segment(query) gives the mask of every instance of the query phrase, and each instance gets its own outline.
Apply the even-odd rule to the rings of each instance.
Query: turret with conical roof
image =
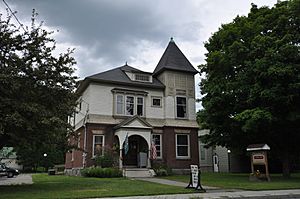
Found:
[[[198,72],[189,61],[181,51],[175,43],[172,37],[165,51],[155,69],[153,73],[154,76],[156,76],[163,72],[165,70],[170,70],[184,72],[196,74]]]
[[[165,117],[174,119],[175,118],[194,120],[196,119],[195,110],[195,86],[194,75],[198,73],[198,72],[189,61],[174,42],[172,37],[165,51],[155,69],[153,73],[153,76],[158,78],[165,86]]]

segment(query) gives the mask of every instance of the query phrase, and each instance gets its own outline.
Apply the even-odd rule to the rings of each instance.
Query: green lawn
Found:
[[[277,174],[271,174],[271,182],[249,182],[249,174],[242,174],[222,173],[201,173],[201,181],[202,185],[218,187],[228,189],[234,189],[257,190],[263,190],[286,189],[300,189],[300,173],[294,174],[293,173],[291,179],[284,179],[281,175]],[[175,175],[173,176],[163,177],[172,180],[179,181],[189,183],[189,176],[185,175]]]
[[[63,198],[78,198],[99,197],[145,195],[174,194],[177,193],[191,193],[193,190],[147,182],[122,178],[88,178],[64,176],[49,176],[45,174],[35,174],[33,177],[34,185],[0,186],[0,198],[27,199],[44,198],[42,199]],[[201,177],[201,181],[203,185],[232,189],[260,190],[281,189],[300,189],[300,173],[291,175],[293,177],[289,179],[285,179],[278,175],[271,175],[271,182],[249,182],[248,179],[249,175],[247,174],[210,173],[202,173]],[[168,179],[180,181],[188,183],[189,179],[189,176],[180,176],[177,175],[173,176],[163,177]]]
[[[45,174],[35,174],[33,177],[34,184],[30,185],[1,186],[0,187],[0,198],[11,199],[9,198],[18,199],[30,199],[41,198],[45,199],[60,198],[77,198],[98,197],[121,196],[146,195],[171,194],[172,193],[190,193],[193,191],[182,188],[172,186],[164,185],[141,181],[122,178],[85,178],[81,177],[59,176],[49,176]]]

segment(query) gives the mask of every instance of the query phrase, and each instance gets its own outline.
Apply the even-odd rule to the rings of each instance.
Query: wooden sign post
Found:
[[[191,169],[190,176],[190,181],[187,187],[185,188],[194,188],[196,190],[203,191],[201,192],[206,192],[206,191],[201,185],[200,181],[201,173],[199,169],[198,170],[198,165],[190,165]]]
[[[271,149],[270,148],[267,144],[252,144],[247,147],[247,151],[251,152],[251,172],[249,179],[251,181],[256,181],[265,180],[270,181],[270,177],[268,168],[267,151]]]

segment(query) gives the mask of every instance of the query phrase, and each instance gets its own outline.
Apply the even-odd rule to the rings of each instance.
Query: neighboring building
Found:
[[[153,73],[145,72],[127,65],[127,63],[123,66],[87,77],[79,85],[77,92],[80,96],[79,101],[78,113],[70,120],[73,122],[78,138],[70,138],[70,142],[77,145],[87,153],[78,150],[72,151],[66,154],[66,169],[73,170],[94,165],[93,158],[97,151],[103,155],[105,148],[119,147],[119,167],[144,167],[151,168],[150,154],[151,144],[153,140],[156,146],[157,156],[155,161],[164,163],[175,171],[189,169],[190,164],[199,164],[198,143],[198,125],[196,121],[195,104],[195,88],[194,75],[198,73],[180,50],[172,38]],[[124,143],[128,136],[129,148],[128,152],[125,156],[124,149]]]
[[[201,171],[214,172],[229,172],[230,170],[230,162],[229,158],[230,154],[227,148],[219,146],[213,147],[205,148],[205,145],[201,140],[200,136],[202,136],[209,133],[209,130],[205,129],[204,130],[200,130],[198,131],[199,141],[199,159],[200,163],[199,164]]]

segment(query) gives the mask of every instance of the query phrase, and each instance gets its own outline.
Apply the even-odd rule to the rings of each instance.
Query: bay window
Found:
[[[144,116],[144,107],[145,109],[144,101],[144,97],[140,96],[129,95],[121,94],[116,94],[115,97],[115,108],[114,108],[116,116],[117,115],[122,115],[131,116],[135,115]]]

